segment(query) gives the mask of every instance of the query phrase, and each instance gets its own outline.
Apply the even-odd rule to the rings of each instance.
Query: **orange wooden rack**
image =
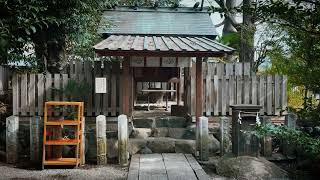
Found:
[[[52,165],[55,166],[63,165],[68,166],[73,166],[77,167],[81,164],[83,156],[82,153],[83,153],[82,130],[83,122],[84,102],[75,102],[53,101],[49,101],[45,102],[44,113],[44,122],[43,145],[43,157],[42,168]],[[62,110],[59,112],[52,112],[54,106],[64,107],[65,106],[73,106],[75,110],[76,115],[74,119],[66,119],[62,118],[58,119],[54,119],[54,114],[60,114],[63,118],[63,115],[67,113]],[[64,138],[62,136],[62,131],[66,126],[70,126],[74,127],[74,139]],[[64,157],[62,151],[64,146],[69,146],[75,149],[74,152],[74,157]]]

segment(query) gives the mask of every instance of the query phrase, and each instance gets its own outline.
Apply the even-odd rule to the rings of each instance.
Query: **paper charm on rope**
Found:
[[[239,111],[238,118],[238,122],[241,126],[242,122],[241,119],[242,121],[241,113]]]

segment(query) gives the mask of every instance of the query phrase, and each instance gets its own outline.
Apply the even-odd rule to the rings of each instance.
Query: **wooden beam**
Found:
[[[123,71],[122,77],[123,75],[122,81],[121,83],[123,84],[122,87],[123,88],[122,93],[122,106],[123,114],[129,116],[129,105],[130,107],[129,100],[130,96],[129,87],[129,81],[130,83],[129,74],[129,65],[130,57],[125,57],[125,58],[122,65]]]
[[[202,63],[202,58],[196,58],[196,121],[198,122],[200,116],[201,118],[203,111],[202,103],[203,105],[203,86]]]

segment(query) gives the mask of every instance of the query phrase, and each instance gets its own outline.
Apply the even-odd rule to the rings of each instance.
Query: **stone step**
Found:
[[[151,118],[153,117],[143,118],[139,118],[137,117],[133,118],[133,126],[136,128],[158,128],[162,127],[181,128],[185,128],[192,123],[191,122],[191,121],[183,117],[173,116],[165,116],[163,117],[157,117]]]
[[[151,137],[168,137],[178,139],[195,139],[195,129],[189,128],[175,128],[165,127],[162,127],[158,128],[134,128],[130,134],[129,138],[138,138],[143,139]]]

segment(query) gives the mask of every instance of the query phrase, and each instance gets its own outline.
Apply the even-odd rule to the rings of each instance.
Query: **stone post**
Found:
[[[206,117],[200,116],[202,117],[199,117],[199,151],[199,159],[202,161],[208,161],[209,159],[209,145],[208,147],[209,141],[208,124],[208,118]]]
[[[220,117],[220,155],[223,156],[225,152],[229,152],[230,148],[230,127],[229,118],[227,117]]]
[[[261,151],[264,157],[271,157],[272,155],[272,137],[268,135],[267,135],[261,139],[261,143],[262,151]],[[272,123],[270,117],[264,116],[261,120],[262,125],[266,125]]]
[[[288,141],[284,140],[283,143],[283,151],[284,155],[285,155],[289,158],[295,158],[295,154],[294,153],[295,149],[295,145],[294,144],[290,144]],[[287,126],[287,127],[292,129],[296,129],[297,115],[293,113],[288,113],[285,117],[285,126]]]
[[[7,163],[17,163],[18,159],[18,140],[19,122],[19,117],[15,116],[11,116],[6,118],[6,153]]]
[[[42,120],[40,116],[35,116],[30,118],[30,161],[36,164],[41,163],[42,159],[41,157],[42,153],[41,148],[42,150],[42,143],[40,139],[43,135],[41,132],[42,126]]]
[[[119,116],[118,117],[118,152],[119,164],[122,166],[127,166],[128,164],[128,120],[126,115],[121,115]]]
[[[106,118],[104,115],[100,115],[96,117],[96,129],[97,147],[97,164],[100,165],[106,165],[107,163],[107,147],[106,130]]]

